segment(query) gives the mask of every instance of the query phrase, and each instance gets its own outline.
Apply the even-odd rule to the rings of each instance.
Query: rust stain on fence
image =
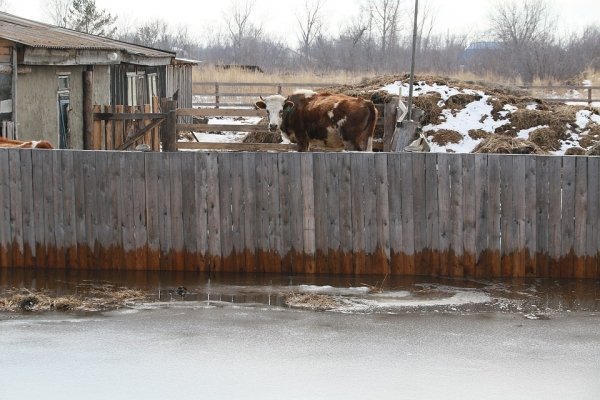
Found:
[[[121,248],[96,246],[92,249],[84,246],[67,249],[49,246],[39,247],[34,254],[27,248],[14,245],[9,249],[0,246],[0,267],[35,267],[43,269],[114,270],[131,270],[195,272],[268,273],[285,274],[365,275],[428,276],[436,277],[507,278],[539,277],[544,278],[600,278],[598,257],[589,256],[577,257],[571,252],[566,256],[556,260],[550,259],[547,254],[539,253],[530,258],[528,251],[517,251],[501,257],[500,252],[484,251],[477,257],[473,254],[465,253],[458,255],[452,250],[445,251],[425,250],[411,254],[392,252],[389,259],[384,254],[384,248],[373,253],[333,251],[325,252],[319,251],[314,255],[291,251],[281,256],[273,251],[249,251],[233,252],[227,256],[205,254],[171,250],[167,252],[150,250],[146,247],[124,252]],[[500,265],[501,258],[507,260],[524,260],[530,266],[524,270],[517,262]],[[148,264],[135,263],[141,253],[146,253]],[[447,260],[448,270],[439,269],[442,260]],[[322,269],[316,268],[322,260]]]

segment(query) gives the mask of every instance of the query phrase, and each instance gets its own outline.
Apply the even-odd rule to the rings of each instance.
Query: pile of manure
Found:
[[[499,135],[493,135],[481,141],[471,153],[485,153],[508,154],[547,154],[547,152],[543,150],[536,144],[528,140]]]

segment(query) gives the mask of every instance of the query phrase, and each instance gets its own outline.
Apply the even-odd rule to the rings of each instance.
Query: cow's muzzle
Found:
[[[270,124],[269,127],[269,131],[273,132],[277,131],[278,127],[278,125],[276,124]]]

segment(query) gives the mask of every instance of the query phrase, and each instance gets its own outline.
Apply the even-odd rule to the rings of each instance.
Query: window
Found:
[[[70,87],[70,75],[66,74],[59,74],[58,77],[58,91],[61,92],[65,91],[69,91]]]

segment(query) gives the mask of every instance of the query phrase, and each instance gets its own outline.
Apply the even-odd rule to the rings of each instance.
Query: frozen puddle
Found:
[[[496,300],[481,289],[461,288],[444,285],[415,285],[409,290],[378,290],[372,287],[363,286],[351,287],[336,287],[328,285],[260,286],[239,286],[216,285],[200,287],[190,291],[184,296],[159,297],[159,302],[142,304],[135,307],[146,309],[169,307],[223,307],[230,306],[261,307],[265,305],[299,309],[345,313],[393,313],[422,311],[471,311],[472,306],[491,306]]]

